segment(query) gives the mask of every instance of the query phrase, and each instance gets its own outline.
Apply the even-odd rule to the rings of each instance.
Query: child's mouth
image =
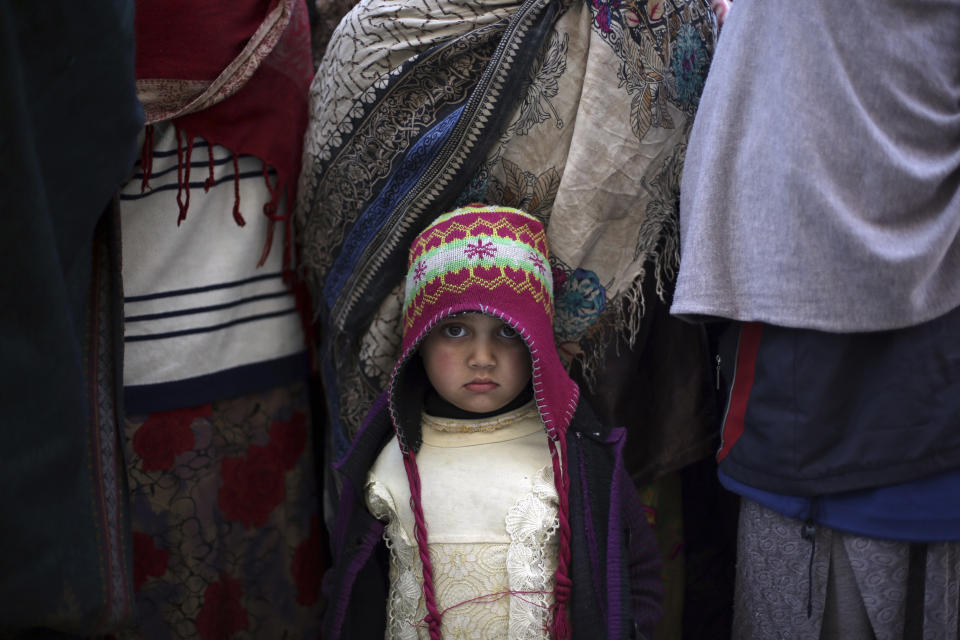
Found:
[[[492,391],[500,385],[492,381],[473,381],[464,385],[467,390],[475,392],[485,392]]]

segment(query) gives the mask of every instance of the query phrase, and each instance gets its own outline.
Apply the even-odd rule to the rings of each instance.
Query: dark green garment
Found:
[[[55,632],[88,635],[109,631],[129,612],[131,596],[129,539],[122,460],[117,446],[121,353],[119,265],[113,226],[113,196],[132,168],[143,117],[135,92],[133,69],[133,1],[120,0],[85,3],[65,1],[24,2],[0,0],[0,206],[2,225],[0,236],[0,505],[0,636],[52,637]]]

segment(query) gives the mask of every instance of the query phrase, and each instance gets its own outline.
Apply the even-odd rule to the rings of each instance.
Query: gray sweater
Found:
[[[722,32],[691,134],[681,188],[681,264],[671,313],[691,317],[712,316],[837,332],[858,332],[911,326],[936,317],[960,305],[960,0],[809,0],[800,4],[781,0],[735,0]]]

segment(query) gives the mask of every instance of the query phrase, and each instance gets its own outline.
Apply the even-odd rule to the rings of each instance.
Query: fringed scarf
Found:
[[[289,206],[295,199],[296,180],[300,170],[301,143],[307,122],[307,94],[313,71],[307,8],[304,0],[232,0],[228,3],[211,0],[139,0],[136,13],[136,71],[138,96],[144,105],[147,126],[142,153],[143,189],[149,188],[152,159],[152,124],[172,119],[178,135],[178,225],[185,220],[189,207],[192,151],[195,137],[226,148],[234,153],[235,183],[234,221],[241,226],[245,224],[239,197],[239,179],[236,175],[237,155],[253,155],[263,162],[263,175],[272,197],[262,210],[270,220],[266,242],[259,264],[263,265],[269,252],[277,222],[284,224],[284,269],[291,269],[294,261],[290,216],[279,209],[284,196]],[[210,150],[206,190],[212,186],[213,156]]]

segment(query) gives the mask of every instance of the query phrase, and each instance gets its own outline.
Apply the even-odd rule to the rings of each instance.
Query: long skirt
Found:
[[[135,626],[118,635],[123,639],[199,638],[203,640],[258,638],[315,638],[319,637],[321,563],[324,535],[319,513],[307,389],[302,383],[186,409],[166,411],[126,419],[126,440],[133,527]]]

